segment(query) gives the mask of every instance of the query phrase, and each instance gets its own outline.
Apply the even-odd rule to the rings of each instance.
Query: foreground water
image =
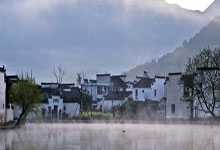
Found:
[[[0,131],[0,150],[220,150],[220,126],[185,125],[160,125],[138,124],[28,124],[25,129],[10,130],[4,131]]]

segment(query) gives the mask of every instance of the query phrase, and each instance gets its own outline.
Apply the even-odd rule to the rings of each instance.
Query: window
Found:
[[[57,99],[53,99],[53,103],[59,103],[59,100]]]
[[[184,97],[188,97],[193,95],[193,89],[186,85],[184,85]]]
[[[154,89],[154,97],[158,96],[157,95],[157,89]]]
[[[3,110],[4,108],[4,103],[3,105]]]
[[[138,89],[136,89],[135,92],[135,96],[137,99],[138,95]]]
[[[175,114],[175,104],[172,104],[171,107],[171,113],[174,114]]]
[[[102,86],[97,86],[97,94],[102,94]]]
[[[51,107],[49,105],[48,110],[48,114],[51,114]]]
[[[188,97],[189,95],[189,87],[185,85],[184,86],[184,97]]]
[[[144,93],[144,90],[142,90],[142,93]]]

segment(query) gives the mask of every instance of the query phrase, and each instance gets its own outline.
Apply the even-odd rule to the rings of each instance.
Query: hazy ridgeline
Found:
[[[220,128],[217,126],[189,125],[170,125],[128,124],[38,124],[28,124],[24,129],[0,131],[0,150],[218,150],[220,146]]]
[[[190,39],[183,41],[182,45],[181,46],[176,48],[173,52],[168,53],[164,55],[157,60],[153,60],[150,62],[146,62],[145,64],[139,65],[125,73],[129,79],[129,80],[133,80],[136,76],[137,75],[142,75],[144,70],[147,70],[150,74],[151,76],[158,75],[166,75],[171,72],[176,72],[183,71],[187,62],[188,58],[191,57],[196,54],[202,49],[209,47],[213,49],[218,48],[216,49],[220,48],[220,33],[219,35],[220,29],[220,16],[219,16],[214,19],[207,25],[204,27]],[[220,1],[215,1],[217,2],[219,6]]]

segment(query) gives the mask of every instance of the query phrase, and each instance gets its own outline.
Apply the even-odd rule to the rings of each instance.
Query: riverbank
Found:
[[[37,120],[39,121],[35,120],[29,121],[26,123],[59,123],[57,124],[63,123],[72,124],[70,123],[77,124],[111,124],[185,124],[206,125],[220,125],[220,120],[214,120],[208,119],[210,120],[163,120],[158,121],[140,120]]]
[[[156,124],[169,125],[174,124],[178,125],[182,124],[189,125],[220,125],[220,120],[210,120],[212,119],[206,120],[182,120],[178,119],[180,120],[168,120],[158,121],[140,120],[31,120],[27,121],[27,124],[45,124],[43,123],[50,124]],[[10,125],[8,122],[6,125],[2,123],[0,125],[0,130],[15,129],[18,127],[14,126],[14,122],[12,123],[11,121]]]

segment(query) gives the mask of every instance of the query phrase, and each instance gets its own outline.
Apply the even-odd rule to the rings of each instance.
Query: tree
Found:
[[[58,84],[61,84],[63,80],[63,78],[65,74],[65,70],[60,64],[58,67],[53,69],[53,73],[55,77]]]
[[[25,124],[26,119],[27,115],[35,110],[39,105],[41,101],[42,96],[41,93],[39,86],[36,84],[34,78],[27,75],[28,76],[24,77],[22,76],[17,82],[13,84],[10,90],[10,95],[12,102],[18,106],[21,110],[21,113],[16,123],[16,126],[21,126]]]
[[[185,73],[186,75],[190,75],[192,77],[187,81],[186,81],[189,86],[192,87],[193,91],[193,97],[194,101],[196,100],[200,110],[205,112],[206,113],[211,114],[211,116],[216,117],[217,117],[216,111],[218,102],[220,102],[220,54],[220,50],[218,49],[212,50],[209,48],[207,48],[202,50],[201,49],[200,53],[189,59],[187,64],[186,65]]]
[[[83,110],[88,111],[88,110],[92,105],[92,97],[85,92],[83,90],[82,97],[82,106]]]
[[[81,73],[77,73],[77,79],[76,79],[78,87],[79,86],[81,86],[82,82],[82,80],[83,78]]]

